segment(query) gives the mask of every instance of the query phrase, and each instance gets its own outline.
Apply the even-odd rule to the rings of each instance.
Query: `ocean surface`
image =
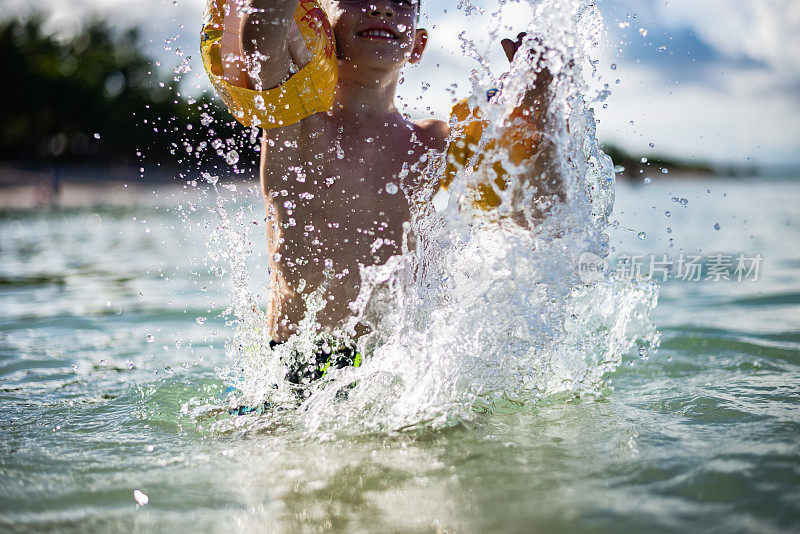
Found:
[[[238,427],[231,415],[197,416],[197,408],[226,390],[219,372],[231,364],[225,348],[233,334],[230,278],[208,258],[209,209],[217,196],[207,185],[164,187],[119,205],[93,203],[82,208],[0,211],[0,531],[129,532],[373,531],[378,532],[798,532],[800,521],[800,180],[695,178],[660,174],[647,185],[618,184],[608,264],[616,270],[654,274],[660,285],[659,301],[651,316],[662,338],[657,352],[627,352],[600,396],[566,395],[496,407],[467,423],[397,432],[302,433],[292,428]],[[264,217],[257,187],[238,184],[237,201]],[[249,258],[253,286],[262,288],[267,281],[264,257]],[[264,242],[259,229],[252,248],[263,251]],[[227,417],[234,421],[225,431],[215,423]]]

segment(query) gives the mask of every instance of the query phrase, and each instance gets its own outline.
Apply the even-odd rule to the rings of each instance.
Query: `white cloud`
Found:
[[[670,0],[670,2],[656,5],[658,18],[692,28],[704,39],[730,56],[751,59],[766,63],[776,71],[800,78],[800,3],[796,0],[705,0],[701,2],[694,0]]]
[[[714,161],[744,161],[748,158],[763,164],[800,162],[800,2],[789,0],[669,0],[662,3],[627,0],[618,4],[627,9],[617,10],[613,24],[630,22],[631,28],[621,52],[607,47],[603,63],[618,62],[620,67],[615,73],[605,69],[604,74],[614,87],[608,110],[599,113],[601,135],[621,145],[648,153],[648,143],[655,142],[656,151]],[[672,65],[650,59],[646,65],[636,60],[635,46],[653,45],[658,35],[666,34],[667,55],[675,42],[668,38],[687,30],[712,51],[695,50],[681,51],[682,61],[675,64],[676,57],[666,58]],[[651,37],[643,40],[636,34],[639,27],[650,30]]]
[[[765,74],[744,72],[729,75],[730,91],[722,92],[696,84],[674,85],[670,88],[659,83],[660,75],[647,67],[625,67],[624,80],[609,99],[607,110],[597,109],[597,115],[600,120],[599,135],[605,140],[644,154],[666,154],[720,162],[730,161],[744,163],[749,160],[761,163],[783,163],[796,162],[800,137],[800,116],[795,98],[784,95],[765,98],[751,96],[753,86],[766,85]],[[654,150],[648,146],[654,142]]]

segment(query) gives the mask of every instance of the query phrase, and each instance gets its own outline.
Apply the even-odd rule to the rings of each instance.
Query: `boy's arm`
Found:
[[[499,140],[501,145],[505,145],[508,151],[509,159],[518,166],[527,160],[526,166],[530,169],[532,178],[537,188],[539,197],[555,200],[564,200],[563,183],[557,171],[555,146],[548,135],[551,94],[552,74],[539,58],[536,73],[536,79],[523,96],[520,103],[510,114]],[[526,34],[521,32],[515,41],[503,39],[501,44],[509,60],[512,61]]]
[[[282,84],[291,75],[292,55],[289,48],[290,30],[294,24],[294,15],[299,0],[250,0],[243,10],[240,32],[242,47],[251,77],[261,86],[256,88],[263,90],[272,89]]]
[[[515,107],[509,115],[505,136],[510,144],[521,142],[520,137],[528,138],[528,143],[538,144],[541,140],[546,129],[546,123],[549,110],[549,92],[553,77],[548,68],[539,60],[536,72],[536,79],[526,91],[517,107]],[[509,61],[513,61],[515,54],[519,49],[526,34],[523,32],[518,35],[516,41],[509,39],[504,39],[500,42]],[[517,154],[511,153],[512,163],[519,165],[522,161],[515,161]],[[525,151],[515,150],[514,153],[522,153]]]

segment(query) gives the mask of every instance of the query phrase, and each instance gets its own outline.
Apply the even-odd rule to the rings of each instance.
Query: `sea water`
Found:
[[[385,268],[366,271],[367,289],[355,311],[378,326],[363,368],[341,370],[302,399],[282,389],[279,360],[266,347],[262,308],[268,293],[262,203],[258,185],[209,176],[141,195],[139,202],[120,207],[97,205],[41,211],[4,211],[0,216],[0,400],[0,524],[4,530],[117,531],[235,530],[430,531],[794,531],[799,523],[798,402],[800,398],[800,247],[796,209],[800,196],[797,180],[696,178],[671,173],[640,187],[613,183],[609,162],[597,151],[589,110],[592,98],[576,80],[562,87],[555,130],[569,191],[565,205],[536,229],[487,218],[459,201],[472,176],[459,175],[442,210],[415,211],[410,227],[419,243]],[[621,272],[620,256],[760,254],[764,260],[757,280],[667,278],[657,284],[604,271],[587,282],[578,268],[587,251]],[[564,43],[573,43],[591,12],[574,8],[547,12],[563,21]],[[272,409],[238,417],[227,413],[228,403],[270,401]],[[476,94],[495,81],[477,75]],[[335,393],[355,382],[344,400]]]
[[[611,265],[619,255],[653,254],[680,249],[693,254],[745,252],[765,257],[758,281],[667,279],[651,316],[661,335],[661,348],[643,358],[635,348],[623,354],[602,395],[558,395],[533,402],[501,402],[461,424],[396,432],[368,428],[336,436],[267,418],[218,416],[220,421],[249,421],[233,431],[211,429],[216,418],[192,414],[192,409],[222,395],[227,386],[219,371],[234,366],[226,347],[237,331],[225,311],[231,304],[229,274],[204,263],[207,235],[200,233],[217,201],[192,187],[142,192],[139,202],[120,208],[100,205],[44,211],[4,211],[0,217],[0,403],[0,524],[5,531],[178,531],[190,523],[200,532],[224,530],[388,530],[529,531],[534,529],[576,532],[719,530],[793,531],[800,522],[798,456],[800,360],[800,233],[796,213],[800,192],[797,179],[699,179],[671,174],[645,185],[618,184],[609,243]],[[238,184],[241,204],[263,210],[257,185]],[[265,246],[261,231],[254,229],[252,247]],[[148,496],[148,504],[137,504],[135,489]],[[190,211],[184,224],[175,213],[182,207]]]
[[[142,193],[139,202],[123,208],[99,205],[44,211],[4,211],[0,217],[0,403],[0,524],[5,531],[177,531],[191,523],[198,531],[299,530],[493,530],[634,531],[794,530],[799,522],[798,413],[800,374],[800,242],[796,208],[800,201],[798,179],[694,179],[672,173],[645,186],[618,185],[609,243],[611,265],[619,255],[658,254],[671,248],[699,254],[716,252],[762,254],[764,260],[758,281],[667,279],[651,316],[661,335],[661,348],[643,358],[635,348],[621,355],[621,364],[606,375],[604,394],[554,396],[529,402],[500,402],[460,424],[397,431],[375,430],[368,411],[364,430],[332,434],[279,418],[198,415],[191,411],[223,395],[227,385],[219,371],[234,366],[226,347],[237,331],[225,310],[231,305],[229,273],[204,264],[207,236],[200,232],[217,200],[191,187]],[[257,185],[239,184],[240,202],[256,213],[263,208]],[[248,421],[236,429],[211,429],[216,421]],[[265,245],[258,227],[252,233],[254,249]],[[135,489],[148,496],[148,504],[137,504]],[[181,207],[188,210],[186,224],[175,215]],[[255,271],[259,261],[255,254],[248,259]]]

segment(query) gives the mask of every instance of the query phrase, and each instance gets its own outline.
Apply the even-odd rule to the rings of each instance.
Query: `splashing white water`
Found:
[[[600,394],[604,375],[618,367],[624,353],[636,343],[654,347],[659,340],[647,316],[656,299],[656,285],[616,281],[606,272],[590,283],[581,282],[576,268],[581,254],[589,252],[603,259],[607,254],[607,218],[613,206],[614,180],[612,161],[598,149],[593,113],[585,104],[585,73],[593,67],[591,56],[603,26],[596,8],[586,1],[536,1],[528,33],[497,97],[485,105],[488,122],[480,146],[497,136],[508,113],[531,83],[539,56],[554,77],[546,137],[553,162],[542,179],[530,177],[530,169],[513,167],[504,151],[484,152],[486,161],[499,160],[509,172],[507,188],[496,191],[502,204],[489,212],[473,208],[468,195],[481,174],[462,171],[452,180],[447,208],[437,213],[431,201],[443,172],[443,159],[432,153],[426,162],[425,185],[412,200],[412,216],[405,239],[415,238],[416,246],[382,265],[362,269],[362,291],[353,306],[354,319],[371,325],[374,331],[357,342],[365,359],[362,367],[330,370],[326,377],[306,387],[302,400],[283,378],[291,352],[314,353],[314,311],[322,307],[322,288],[309,297],[309,314],[296,335],[285,344],[270,350],[265,318],[251,289],[245,259],[248,253],[247,222],[229,217],[223,205],[217,207],[220,224],[212,248],[230,264],[237,332],[228,347],[235,364],[225,373],[238,389],[229,402],[254,406],[267,401],[275,408],[265,418],[281,418],[314,431],[400,429],[422,424],[436,426],[472,419],[500,403],[528,404],[555,394]],[[542,193],[536,185],[558,179],[563,199],[546,209],[535,201]],[[498,83],[485,67],[473,80],[474,102]],[[536,48],[536,41],[547,44],[547,49]]]

